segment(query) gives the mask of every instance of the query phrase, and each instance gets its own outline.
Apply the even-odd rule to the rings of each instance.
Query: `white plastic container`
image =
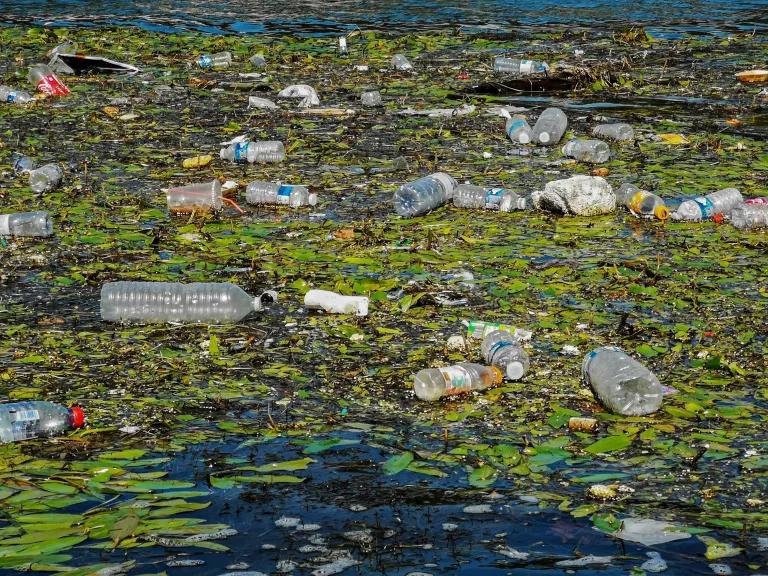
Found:
[[[55,164],[47,164],[29,172],[29,184],[31,189],[36,193],[41,193],[48,192],[56,188],[61,182],[63,175],[61,168]]]
[[[499,56],[494,59],[494,72],[515,75],[522,75],[546,73],[549,69],[549,65],[542,61],[512,58]]]
[[[452,366],[424,369],[414,375],[414,392],[419,399],[425,401],[435,401],[444,396],[466,393],[475,390],[483,390],[501,383],[503,376],[501,371],[495,366],[485,366],[473,363],[459,363]]]
[[[592,130],[592,134],[600,138],[605,138],[616,141],[634,141],[634,130],[632,126],[626,123],[614,123],[612,124],[604,124],[596,125]]]
[[[363,296],[347,296],[338,294],[330,291],[313,289],[308,291],[305,295],[304,300],[304,304],[307,308],[314,309],[321,309],[328,313],[341,314],[354,314],[358,316],[364,316],[368,315],[369,299]]]
[[[507,119],[505,130],[510,140],[523,144],[529,144],[532,140],[532,129],[523,115],[514,115]]]
[[[453,196],[453,200],[454,206],[461,208],[498,210],[504,212],[508,212],[515,209],[525,209],[525,199],[520,197],[514,192],[500,188],[489,188],[477,186],[469,184],[462,184],[456,187]]]
[[[0,85],[0,102],[22,106],[27,104],[33,100],[33,97],[28,92],[21,90],[17,90],[5,85]]]
[[[234,143],[220,151],[220,158],[234,162],[265,163],[278,163],[285,160],[285,149],[283,143],[279,141],[257,141],[253,142]]]
[[[382,99],[381,95],[379,91],[366,91],[361,94],[361,105],[368,107],[374,107],[382,105]]]
[[[402,54],[395,54],[392,58],[391,63],[392,67],[397,70],[402,71],[408,71],[413,70],[413,66],[406,56]]]
[[[199,67],[204,69],[209,68],[220,69],[229,67],[232,62],[232,56],[230,52],[225,51],[214,54],[205,54],[200,56],[197,60],[197,64]]]
[[[570,141],[563,146],[562,152],[565,156],[573,158],[580,162],[595,163],[604,163],[610,159],[610,149],[607,143],[599,140],[586,140],[576,139]]]
[[[731,222],[734,227],[738,229],[764,229],[768,228],[768,204],[752,204],[750,205],[744,204],[733,209],[731,213]]]

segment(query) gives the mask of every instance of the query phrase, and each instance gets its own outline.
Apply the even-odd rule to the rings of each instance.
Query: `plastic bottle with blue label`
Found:
[[[80,428],[84,425],[85,416],[82,408],[75,406],[70,408],[46,401],[26,401],[13,403],[0,404],[0,443],[8,443],[42,437],[47,437],[62,433],[66,430]]]
[[[461,208],[497,210],[507,212],[516,209],[525,209],[525,199],[520,197],[515,193],[509,190],[502,188],[490,188],[477,186],[469,184],[462,184],[457,187],[453,194],[453,200],[454,206]]]
[[[0,85],[0,103],[3,103],[19,105],[25,105],[32,101],[33,97],[28,92],[21,90],[17,90],[5,85]]]
[[[529,144],[532,140],[532,129],[523,115],[515,115],[507,118],[505,130],[508,136],[513,142],[517,142],[523,144]]]
[[[251,204],[287,205],[294,208],[308,205],[313,207],[317,202],[317,195],[314,193],[310,193],[306,186],[298,185],[283,184],[279,182],[259,181],[253,181],[247,185],[246,192],[246,201]]]
[[[516,75],[537,74],[545,73],[550,69],[547,63],[540,61],[512,58],[498,56],[494,60],[494,72]]]
[[[475,390],[483,390],[499,384],[503,378],[502,372],[495,366],[485,366],[473,363],[459,363],[452,366],[420,370],[414,377],[414,391],[419,400],[434,401],[444,396],[466,393]]]
[[[520,345],[518,340],[509,332],[502,330],[495,330],[485,336],[481,345],[481,351],[486,362],[490,365],[495,366],[502,370],[508,380],[516,381],[521,379],[530,367],[530,361],[528,355]]]
[[[246,141],[233,143],[220,151],[220,158],[234,162],[265,163],[273,163],[282,162],[285,158],[285,149],[283,143],[279,141],[260,141],[252,142]]]
[[[743,203],[743,198],[740,192],[734,188],[727,188],[709,194],[705,196],[682,202],[675,212],[672,213],[672,219],[677,220],[695,221],[708,220],[712,218],[717,214],[721,214],[725,216],[730,216],[732,210]]]
[[[204,69],[211,68],[226,68],[230,66],[232,62],[232,56],[230,52],[226,51],[214,54],[206,54],[202,55],[196,60],[199,67]]]

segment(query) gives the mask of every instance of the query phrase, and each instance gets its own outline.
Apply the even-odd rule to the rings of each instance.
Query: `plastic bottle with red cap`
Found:
[[[47,401],[27,401],[15,403],[0,404],[0,443],[7,443],[26,440],[39,437],[47,437],[57,435],[71,429],[81,428],[84,424],[85,416],[81,407],[75,406],[69,408]]]

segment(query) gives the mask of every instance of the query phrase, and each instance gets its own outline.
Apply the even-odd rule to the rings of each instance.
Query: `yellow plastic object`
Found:
[[[190,169],[199,168],[204,167],[211,163],[213,159],[211,155],[200,155],[202,156],[197,156],[183,160],[182,164],[183,168]]]

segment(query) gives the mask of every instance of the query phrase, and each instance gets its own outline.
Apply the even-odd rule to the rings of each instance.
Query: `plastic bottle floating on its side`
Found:
[[[601,138],[605,138],[617,141],[634,141],[634,130],[632,126],[626,123],[615,123],[613,124],[602,124],[595,126],[592,130],[593,135]]]
[[[475,390],[483,390],[499,384],[502,380],[503,376],[502,372],[495,366],[489,367],[473,363],[459,363],[453,366],[424,369],[414,375],[414,391],[419,400],[434,401],[444,396],[466,393]]]
[[[221,183],[217,178],[212,181],[203,183],[196,183],[168,189],[165,189],[168,209],[171,213],[184,214],[195,212],[202,212],[217,211],[221,209],[223,204],[222,187]]]
[[[672,216],[674,220],[698,221],[711,219],[717,214],[722,214],[725,216],[729,216],[733,208],[744,203],[741,193],[736,188],[727,188],[704,196],[682,202]]]
[[[232,57],[231,52],[225,51],[214,54],[205,54],[200,56],[197,60],[197,64],[199,67],[204,69],[209,68],[226,68],[230,66],[232,62]]]
[[[294,208],[304,206],[313,206],[317,204],[317,195],[314,193],[310,193],[307,186],[283,184],[279,182],[257,181],[253,181],[246,186],[246,202],[253,204],[288,205]]]
[[[28,156],[25,156],[17,153],[15,159],[13,163],[13,170],[16,175],[30,175],[28,174],[37,167],[33,159]]]
[[[234,283],[192,283],[188,284],[159,282],[108,282],[102,286],[100,307],[102,319],[106,321],[123,322],[237,322],[253,311],[261,311],[264,307],[264,303],[275,299],[275,292],[267,292],[254,299]]]
[[[735,228],[747,230],[754,229],[764,229],[768,228],[768,204],[744,204],[733,209],[731,213],[731,223]]]
[[[0,443],[8,443],[42,437],[49,437],[73,429],[81,428],[84,424],[84,414],[82,409],[76,406],[69,408],[45,401],[27,401],[14,403],[0,404]]]
[[[525,199],[520,197],[514,192],[500,188],[486,188],[469,184],[462,184],[457,187],[453,194],[453,200],[454,206],[461,208],[480,209],[488,209],[506,212],[516,209],[525,209]]]
[[[53,231],[52,223],[47,212],[43,211],[28,212],[7,214],[0,214],[0,236],[48,237],[52,235]]]
[[[662,386],[656,376],[642,364],[629,356],[618,347],[603,347],[594,350],[585,356],[582,367],[582,374],[586,383],[590,385],[599,401],[612,412],[623,415],[635,416],[653,413],[660,408],[663,396]]]
[[[467,328],[467,338],[472,339],[482,339],[490,333],[497,330],[508,332],[518,341],[530,340],[532,336],[532,332],[524,329],[518,328],[507,324],[474,320],[463,321]]]
[[[250,142],[234,143],[220,151],[220,158],[235,162],[264,163],[278,163],[285,160],[285,149],[283,143],[279,141],[258,141]]]
[[[557,108],[551,107],[546,109],[542,112],[533,128],[532,135],[533,141],[542,145],[551,146],[555,145],[560,141],[566,130],[568,125],[567,117],[563,111]]]
[[[439,172],[402,185],[394,194],[393,199],[394,208],[397,214],[403,217],[412,217],[422,215],[439,206],[451,199],[458,184],[452,177],[445,173]]]
[[[406,56],[402,54],[395,54],[392,58],[391,63],[392,67],[397,70],[404,71],[408,71],[413,70],[413,66]]]
[[[28,79],[33,86],[39,91],[50,96],[64,96],[70,94],[70,90],[61,82],[53,71],[48,65],[42,64],[38,64],[29,68]]]
[[[31,189],[36,193],[41,193],[48,192],[56,188],[61,182],[63,175],[61,168],[55,164],[47,164],[29,172],[29,184]]]
[[[261,68],[266,67],[267,63],[263,55],[257,54],[249,58],[249,62],[256,68]]]
[[[368,315],[369,299],[363,296],[349,296],[341,295],[330,291],[311,289],[305,295],[304,300],[304,304],[307,308],[314,309],[321,309],[328,313],[345,314],[354,314],[358,316],[364,316]]]
[[[549,66],[546,62],[540,61],[521,59],[498,56],[494,60],[494,72],[516,75],[539,74],[548,72]]]
[[[571,140],[563,146],[562,153],[566,156],[576,159],[577,161],[591,163],[604,163],[610,159],[610,149],[607,143],[599,140]]]
[[[653,193],[640,189],[636,186],[625,182],[616,192],[617,203],[626,207],[634,216],[646,218],[656,218],[663,221],[669,218],[670,212],[663,199]]]
[[[20,105],[25,105],[32,101],[33,97],[28,92],[21,90],[17,90],[7,86],[3,85],[0,88],[0,102],[4,103]]]
[[[497,367],[505,374],[506,378],[513,381],[521,379],[527,371],[530,365],[530,361],[528,355],[511,333],[503,330],[494,330],[484,337],[481,347],[482,354],[487,363]]]
[[[507,119],[505,129],[508,136],[513,142],[518,142],[522,144],[529,144],[532,140],[532,129],[523,115],[514,115]]]

